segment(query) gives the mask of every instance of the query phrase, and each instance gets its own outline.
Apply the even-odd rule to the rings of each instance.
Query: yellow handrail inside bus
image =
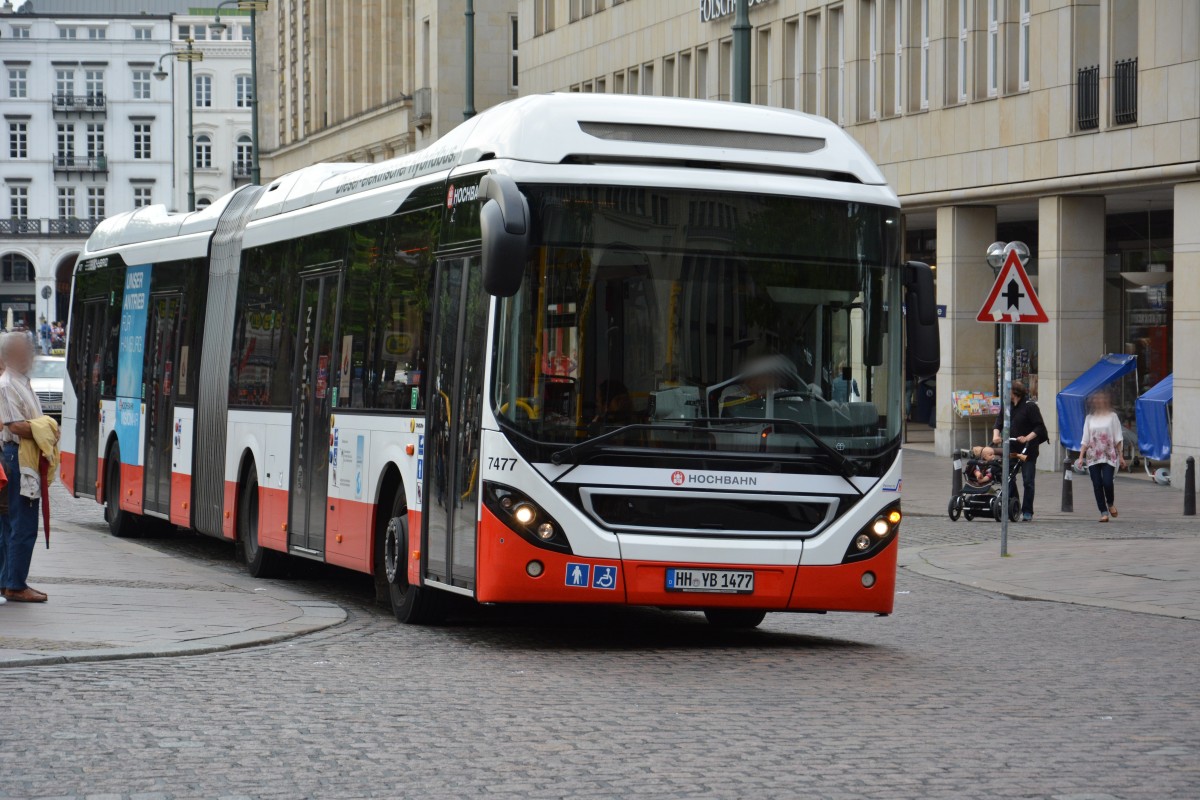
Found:
[[[517,407],[524,410],[530,419],[538,419],[538,415],[536,409],[529,403],[522,399],[517,399]],[[510,404],[506,402],[500,406],[500,412],[503,414],[507,414]]]

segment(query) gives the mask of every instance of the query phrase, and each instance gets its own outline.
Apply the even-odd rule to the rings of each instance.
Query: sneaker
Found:
[[[1021,518],[1023,522],[1031,522],[1033,518],[1032,513],[1023,513]]]

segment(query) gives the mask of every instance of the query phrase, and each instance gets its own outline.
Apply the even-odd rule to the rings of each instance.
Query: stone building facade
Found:
[[[320,161],[381,161],[424,147],[464,120],[465,51],[465,0],[366,0],[348,5],[297,0],[273,3],[259,18],[260,129],[263,181]],[[475,0],[475,109],[480,110],[516,96],[516,0]]]
[[[904,204],[907,255],[936,265],[940,305],[944,305],[942,371],[935,377],[935,448],[943,455],[967,441],[967,425],[952,412],[953,390],[995,391],[997,331],[974,320],[994,277],[983,256],[993,240],[1023,240],[1034,253],[1029,268],[1051,321],[1046,326],[1021,326],[1017,337],[1053,441],[1058,442],[1055,394],[1106,352],[1138,354],[1138,387],[1122,387],[1122,404],[1131,410],[1135,393],[1174,373],[1174,465],[1181,476],[1185,456],[1200,454],[1200,363],[1186,344],[1200,336],[1200,147],[1200,3],[1170,0],[759,0],[750,6],[752,101],[827,116],[846,127],[879,164]],[[520,0],[520,92],[564,91],[657,94],[728,100],[732,94],[732,0]],[[1039,462],[1052,468],[1063,453],[1057,446]],[[737,112],[714,107],[714,115]]]

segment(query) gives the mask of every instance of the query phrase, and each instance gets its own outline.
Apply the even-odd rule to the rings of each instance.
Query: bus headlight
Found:
[[[871,558],[890,544],[896,537],[902,516],[899,503],[897,500],[891,504],[869,522],[851,538],[842,563],[857,561]]]
[[[568,554],[573,552],[560,524],[528,496],[514,488],[488,481],[484,481],[483,503],[495,517],[526,541],[538,547]]]

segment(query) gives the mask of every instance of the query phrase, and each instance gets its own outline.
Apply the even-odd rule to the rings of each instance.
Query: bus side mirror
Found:
[[[940,367],[940,343],[933,273],[928,265],[920,262],[910,261],[905,264],[904,270],[908,368],[911,377],[922,377],[936,374]]]
[[[482,246],[482,276],[485,290],[494,297],[509,297],[515,295],[520,288],[527,261],[530,236],[530,215],[527,202],[512,179],[504,175],[488,174],[483,177],[479,185],[480,219]]]

